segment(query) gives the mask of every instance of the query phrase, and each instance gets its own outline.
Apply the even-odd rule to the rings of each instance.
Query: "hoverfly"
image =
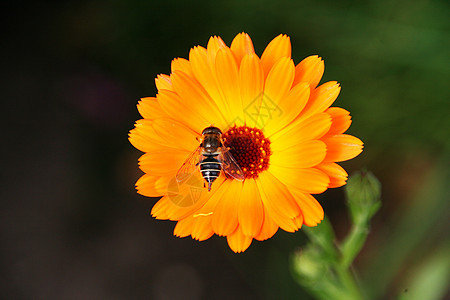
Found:
[[[221,137],[222,133],[220,129],[211,125],[203,130],[199,146],[186,160],[177,173],[176,179],[179,183],[190,177],[190,175],[199,170],[208,186],[208,191],[210,191],[213,182],[219,177],[221,169],[222,170],[231,177],[240,181],[244,181],[244,173],[230,152],[228,148],[225,147]]]

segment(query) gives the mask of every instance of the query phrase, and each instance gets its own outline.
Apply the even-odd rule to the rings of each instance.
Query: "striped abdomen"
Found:
[[[206,182],[208,182],[208,191],[210,191],[212,183],[217,179],[220,174],[221,168],[221,164],[217,158],[218,154],[219,153],[215,153],[213,154],[203,154],[204,158],[199,164],[200,166],[200,171],[202,175]]]

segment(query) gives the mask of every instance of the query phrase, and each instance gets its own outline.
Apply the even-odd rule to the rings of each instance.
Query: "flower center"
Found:
[[[243,171],[246,178],[256,178],[260,172],[268,169],[269,165],[269,160],[271,152],[270,149],[270,140],[266,138],[261,130],[256,128],[250,128],[246,126],[241,126],[239,127],[235,126],[226,131],[223,135],[224,146],[229,148],[231,153]]]

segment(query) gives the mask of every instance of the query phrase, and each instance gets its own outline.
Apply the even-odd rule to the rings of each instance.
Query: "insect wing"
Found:
[[[227,148],[223,147],[222,152],[219,156],[219,160],[221,161],[222,165],[222,170],[228,175],[232,177],[237,180],[242,181],[245,179],[244,174],[241,168],[238,164],[235,159]]]
[[[183,164],[176,174],[176,179],[178,182],[182,182],[190,177],[192,173],[193,173],[198,170],[198,163],[200,159],[201,153],[202,152],[201,147],[199,147],[194,151],[193,151]]]

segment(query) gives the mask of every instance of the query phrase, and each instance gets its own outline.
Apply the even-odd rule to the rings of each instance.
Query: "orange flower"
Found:
[[[198,45],[190,50],[189,59],[177,58],[172,61],[170,75],[159,74],[155,80],[158,91],[156,97],[142,98],[138,105],[138,109],[143,118],[137,121],[134,129],[130,131],[129,140],[134,146],[145,153],[140,159],[140,167],[145,174],[136,183],[138,193],[151,197],[163,196],[151,210],[154,218],[178,221],[173,234],[179,237],[191,236],[198,240],[206,240],[214,234],[225,236],[231,249],[236,252],[244,252],[254,239],[261,241],[271,238],[279,228],[289,232],[296,232],[302,225],[315,226],[323,219],[324,213],[322,207],[311,194],[319,194],[327,189],[346,185],[347,172],[336,163],[353,158],[361,152],[363,143],[358,138],[344,133],[352,123],[349,112],[341,108],[330,107],[340,92],[340,85],[334,81],[317,86],[324,72],[324,63],[318,55],[308,57],[295,66],[291,56],[291,44],[288,36],[280,35],[270,42],[260,58],[255,54],[252,42],[248,34],[242,33],[236,36],[229,47],[218,37],[211,37],[206,49]],[[198,169],[193,172],[191,179],[180,183],[175,179],[177,172],[192,152],[199,147],[202,131],[212,124],[223,132],[223,142],[233,156],[245,175],[244,181],[233,180],[222,171],[209,192]]]

